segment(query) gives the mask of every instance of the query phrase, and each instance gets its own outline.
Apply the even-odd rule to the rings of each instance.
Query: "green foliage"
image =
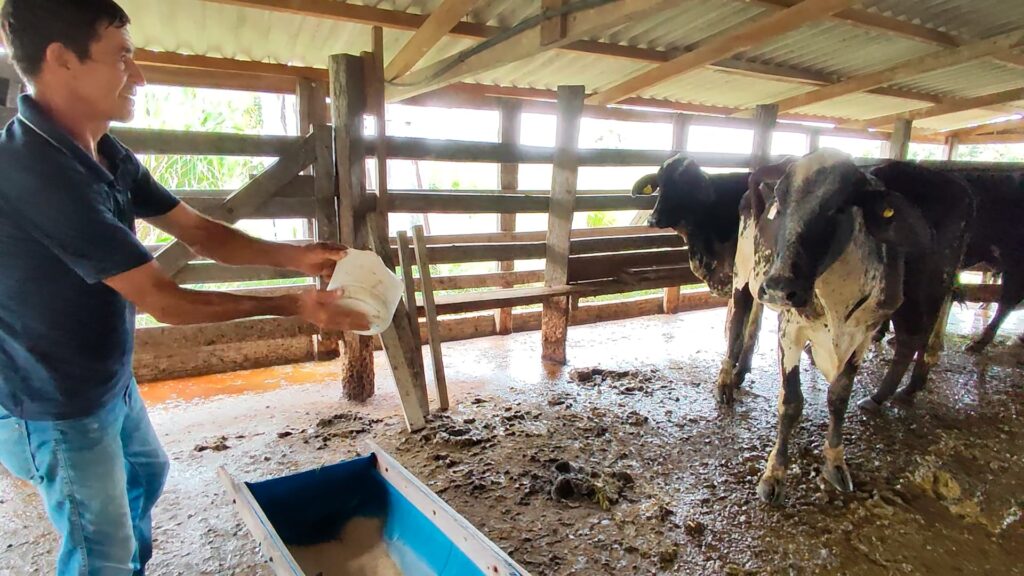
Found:
[[[615,222],[614,217],[610,214],[606,212],[592,212],[587,214],[586,219],[587,228],[596,228],[613,226]]]

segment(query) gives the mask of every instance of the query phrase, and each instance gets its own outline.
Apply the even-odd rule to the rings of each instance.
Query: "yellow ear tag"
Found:
[[[893,217],[895,213],[894,209],[890,207],[886,207],[882,212],[882,216],[887,219]]]
[[[652,185],[648,184],[649,185],[646,185],[642,191],[643,195],[649,195],[653,194],[653,189]]]

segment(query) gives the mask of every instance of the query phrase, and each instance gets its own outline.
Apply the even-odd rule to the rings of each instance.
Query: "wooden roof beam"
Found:
[[[879,87],[895,81],[958,65],[992,55],[1008,53],[1020,41],[1024,31],[1018,30],[969,44],[958,48],[941,50],[908,60],[884,70],[849,78],[833,85],[777,101],[781,111],[791,110]]]
[[[386,66],[384,72],[385,80],[390,81],[405,75],[415,67],[429,51],[437,45],[462,19],[479,0],[443,0],[441,4],[436,7],[414,34],[402,47]]]
[[[404,77],[402,82],[389,84],[386,91],[389,101],[397,101],[436,89],[474,75],[525,59],[604,31],[610,27],[627,19],[640,19],[677,5],[677,0],[621,0],[567,14],[564,37],[548,43],[543,43],[542,26],[533,27],[502,41],[471,53],[459,53],[422,68]]]
[[[797,5],[765,18],[760,18],[729,33],[712,38],[693,50],[665,63],[643,72],[588,98],[587,104],[610,104],[618,102],[644,89],[661,83],[672,78],[730,56],[745,49],[794,30],[808,23],[828,16],[853,4],[857,0],[805,0]]]
[[[843,127],[859,129],[876,128],[890,125],[901,119],[917,120],[945,115],[1024,99],[1024,88],[1014,89],[967,99],[960,99],[939,105],[912,110],[908,112],[888,115],[875,118],[869,120],[845,123]]]
[[[1024,129],[1024,119],[1018,119],[1014,120],[1005,120],[994,122],[990,122],[954,131],[948,133],[949,136],[954,136],[960,138],[967,138],[972,136],[994,134],[1005,132],[1010,132]]]

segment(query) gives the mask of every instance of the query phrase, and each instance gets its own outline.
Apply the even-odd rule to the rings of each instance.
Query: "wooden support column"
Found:
[[[751,162],[751,169],[756,169],[768,163],[771,153],[772,134],[776,124],[778,113],[778,106],[774,104],[757,105],[755,112],[754,119],[755,124]]]
[[[298,120],[298,135],[304,135],[314,130],[318,126],[328,123],[326,103],[326,97],[324,86],[321,82],[300,78],[296,85],[296,97]]]
[[[944,150],[944,159],[947,161],[953,161],[957,154],[959,146],[959,137],[955,136],[951,136],[946,139]]]
[[[685,154],[688,147],[688,135],[692,119],[692,116],[685,114],[678,114],[673,117],[672,149],[677,152]],[[664,289],[662,311],[666,314],[674,314],[678,312],[680,301],[680,286],[669,287]]]
[[[820,147],[820,137],[821,135],[819,130],[811,130],[808,135],[808,151],[809,153],[817,151]]]
[[[894,128],[889,143],[889,158],[896,160],[906,160],[908,155],[912,126],[912,120],[908,119],[899,119],[894,124]]]
[[[332,113],[338,194],[340,241],[353,249],[367,249],[369,245],[369,233],[366,221],[357,211],[365,195],[365,146],[363,132],[363,116],[366,111],[365,72],[363,60],[358,57],[347,55],[332,55],[329,61],[329,71],[331,82]],[[374,395],[374,382],[373,344],[371,338],[346,332],[342,338],[344,357],[342,373],[344,394],[351,401],[364,402]]]
[[[500,142],[518,144],[521,121],[521,101],[514,99],[501,100],[499,107],[500,115]],[[519,165],[515,163],[503,163],[500,167],[500,185],[503,194],[514,194],[518,189],[518,177]],[[513,312],[511,308],[504,308],[496,311],[496,330],[499,335],[507,335],[513,333]],[[500,213],[499,218],[499,232],[514,232],[516,228],[516,213]],[[515,268],[515,261],[501,261],[499,265],[499,272],[513,272]],[[501,288],[513,288],[513,283],[509,280],[502,283]]]
[[[585,89],[579,85],[558,87],[558,107],[556,136],[546,249],[545,282],[546,287],[559,287],[567,285],[568,277],[569,252],[578,176],[578,144]],[[542,360],[562,364],[566,364],[566,344],[570,310],[568,295],[544,300],[542,315]]]
[[[424,363],[422,351],[422,341],[418,319],[415,283],[412,270],[416,258],[407,231],[399,230],[396,235],[398,256],[405,287],[405,303],[410,329],[413,357],[418,396],[422,399],[423,411],[428,412],[429,405],[427,398]]]
[[[383,28],[376,25],[372,30],[372,40],[373,52],[366,56],[366,62],[368,67],[367,84],[368,111],[375,119],[377,144],[376,149],[376,176],[378,200],[376,206],[376,213],[377,225],[389,235],[388,209],[388,179],[387,164],[388,152],[386,144],[385,86],[384,75]]]

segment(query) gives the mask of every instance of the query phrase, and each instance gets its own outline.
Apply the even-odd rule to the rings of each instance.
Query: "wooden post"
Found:
[[[751,169],[756,169],[768,163],[771,153],[772,134],[775,127],[778,113],[778,105],[774,104],[757,105],[754,117],[755,127],[753,139],[753,146],[751,160]]]
[[[441,340],[433,291],[433,283],[429,268],[429,261],[424,230],[421,225],[415,225],[413,229],[413,237],[417,263],[421,284],[421,289],[425,312],[427,331],[435,382],[435,386],[440,408],[442,411],[450,409],[441,346]]]
[[[569,252],[578,176],[578,144],[585,89],[578,86],[559,86],[557,124],[546,250],[545,283],[547,287],[567,286],[568,274]],[[551,297],[544,301],[542,315],[542,360],[566,364],[566,344],[569,321],[569,300],[567,296]]]
[[[300,78],[297,83],[296,92],[297,111],[298,117],[297,133],[301,136],[309,133],[319,126],[328,122],[326,115],[326,98],[322,84],[318,82],[304,78]]]
[[[908,119],[900,119],[894,122],[894,128],[889,143],[889,158],[896,160],[906,160],[908,154],[912,127],[912,120]]]
[[[813,129],[808,133],[808,151],[809,153],[817,151],[820,147],[820,137],[821,135],[819,130]]]
[[[367,58],[367,63],[370,71],[367,75],[368,81],[367,95],[368,101],[368,110],[375,118],[377,144],[376,149],[376,176],[378,200],[376,206],[376,217],[379,225],[386,233],[389,229],[388,214],[388,153],[386,145],[385,83],[384,78],[383,27],[375,26],[372,30],[372,41],[373,51]]]
[[[957,154],[959,146],[959,137],[955,136],[946,137],[944,152],[944,157],[946,161],[953,161]]]
[[[500,102],[500,142],[505,143],[518,143],[521,123],[521,101],[514,99],[507,99]],[[515,193],[518,189],[518,177],[519,165],[515,163],[503,163],[500,167],[500,182],[502,193]],[[498,334],[507,335],[513,333],[513,313],[511,308],[504,308],[496,311],[496,330]],[[516,213],[500,213],[499,218],[499,232],[514,232],[516,228]],[[513,272],[515,268],[515,261],[501,261],[499,265],[499,272]],[[501,288],[512,288],[514,284],[510,281],[502,283]]]
[[[333,154],[333,135],[331,127],[326,125],[315,126],[316,159],[313,166],[314,176],[315,215],[313,230],[315,241],[340,242],[335,177],[335,162]],[[315,338],[315,358],[320,361],[336,359],[340,356],[339,341],[340,333],[321,332]],[[327,279],[322,277],[317,279],[317,287],[324,290],[327,285]]]
[[[353,249],[365,249],[369,247],[369,233],[365,219],[357,212],[365,195],[365,151],[363,131],[363,116],[366,110],[364,63],[359,57],[348,55],[332,55],[328,63],[331,82],[332,116],[334,128],[334,143],[338,192],[340,241]],[[368,400],[374,393],[374,371],[372,338],[345,332],[342,339],[345,354],[342,373],[344,394],[348,400],[360,402]]]
[[[423,408],[428,411],[429,405],[427,399],[424,363],[422,351],[422,340],[420,332],[415,293],[415,281],[413,277],[412,268],[415,262],[415,256],[406,231],[400,229],[397,233],[397,244],[399,260],[405,286],[405,303],[408,314],[413,353],[413,362],[416,373],[416,381],[419,394],[423,397]]]
[[[673,117],[672,150],[685,154],[688,147],[688,134],[692,118],[689,114],[678,114]],[[681,287],[676,286],[664,288],[662,311],[666,314],[674,314],[678,312],[680,300],[680,293]]]

